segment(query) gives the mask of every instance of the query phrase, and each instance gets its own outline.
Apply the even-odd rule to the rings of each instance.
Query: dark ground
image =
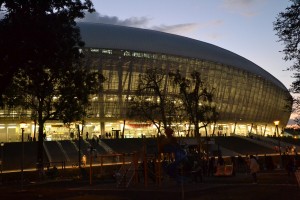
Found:
[[[20,182],[11,183],[0,186],[0,199],[15,200],[13,199],[24,200],[62,199],[65,200],[90,200],[94,199],[109,200],[119,199],[128,200],[143,199],[141,200],[154,199],[174,200],[187,199],[194,200],[198,199],[205,200],[216,199],[220,200],[227,199],[235,200],[237,199],[250,200],[254,199],[258,200],[263,199],[279,200],[283,199],[294,200],[300,200],[300,189],[297,184],[295,176],[288,176],[285,171],[279,170],[264,172],[259,173],[258,178],[259,184],[252,184],[251,176],[247,174],[238,174],[232,177],[204,177],[204,183],[193,183],[188,179],[182,184],[177,184],[174,180],[168,179],[163,180],[161,186],[156,185],[150,181],[147,188],[141,183],[124,188],[117,188],[115,183],[110,180],[100,181],[95,181],[90,186],[88,181],[74,180],[54,180],[35,183],[31,183],[24,185],[22,192]]]

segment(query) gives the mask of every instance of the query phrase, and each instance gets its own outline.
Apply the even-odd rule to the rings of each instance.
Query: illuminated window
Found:
[[[102,53],[105,54],[112,54],[112,50],[102,49]]]
[[[143,57],[143,53],[135,52],[134,53],[133,51],[132,56],[137,57]]]
[[[131,56],[131,53],[129,51],[125,51],[123,54],[123,56]]]
[[[98,49],[93,48],[89,50],[92,52],[97,53],[99,52],[99,49]]]

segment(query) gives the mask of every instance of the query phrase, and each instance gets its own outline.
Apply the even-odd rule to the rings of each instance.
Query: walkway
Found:
[[[265,172],[258,174],[259,184],[252,184],[252,177],[248,174],[241,174],[231,177],[205,177],[203,183],[193,183],[189,180],[187,180],[181,184],[176,183],[174,180],[164,180],[161,186],[150,184],[146,187],[141,184],[131,186],[128,188],[116,188],[116,184],[98,184],[76,188],[71,188],[70,191],[79,192],[90,195],[90,198],[84,198],[87,199],[92,199],[96,196],[102,195],[100,196],[114,197],[124,199],[162,199],[166,200],[187,199],[223,199],[255,199],[260,199],[259,196],[263,199],[270,195],[275,195],[276,198],[269,198],[272,199],[281,199],[279,195],[283,195],[284,199],[289,196],[288,200],[300,198],[300,190],[298,187],[297,182],[294,176],[288,176],[285,172],[280,170],[281,171]],[[260,191],[262,194],[251,193],[251,191]],[[231,195],[235,194],[237,193],[236,197],[227,198]],[[240,191],[244,191],[244,195],[239,196]],[[75,197],[71,200],[76,200],[81,198]],[[286,190],[287,194],[284,194]],[[277,194],[278,192],[282,194]],[[211,197],[216,196],[216,198]]]
[[[139,184],[125,188],[117,188],[115,183],[111,181],[96,180],[91,186],[88,181],[68,180],[60,180],[46,181],[37,183],[33,183],[24,186],[25,191],[20,191],[20,187],[15,183],[9,186],[0,186],[0,199],[20,199],[24,200],[39,199],[84,200],[93,200],[97,199],[110,200],[120,199],[127,200],[151,200],[184,200],[194,200],[199,199],[203,200],[214,199],[222,200],[223,199],[239,199],[248,200],[273,199],[279,200],[283,199],[296,200],[300,200],[300,190],[294,176],[289,176],[282,170],[277,170],[270,172],[263,172],[258,175],[259,184],[252,184],[251,176],[247,174],[238,174],[233,177],[205,177],[204,183],[193,183],[187,180],[182,184],[177,184],[173,179],[163,180],[161,187],[151,183],[146,188],[143,184]]]

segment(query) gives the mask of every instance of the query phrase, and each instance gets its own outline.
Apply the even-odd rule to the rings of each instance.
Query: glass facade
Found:
[[[163,69],[167,75],[170,71],[180,70],[181,74],[189,74],[193,71],[199,71],[204,82],[211,87],[215,88],[214,99],[217,109],[220,114],[217,124],[213,124],[208,127],[209,134],[229,134],[233,133],[242,135],[246,135],[250,132],[262,135],[273,135],[275,131],[274,121],[279,120],[281,125],[280,129],[286,125],[290,116],[290,112],[285,109],[285,105],[290,105],[288,99],[290,95],[287,90],[282,89],[263,77],[257,75],[237,68],[235,67],[209,61],[171,55],[124,50],[108,49],[87,48],[82,50],[87,60],[86,65],[93,70],[97,70],[103,74],[106,79],[103,85],[103,90],[97,94],[91,95],[91,105],[88,111],[88,116],[85,131],[93,135],[105,137],[111,132],[113,138],[116,132],[120,131],[124,132],[124,137],[141,137],[142,135],[149,137],[156,135],[156,129],[150,123],[131,121],[127,121],[126,111],[127,107],[126,101],[131,98],[136,89],[140,75],[149,67],[154,67]],[[34,125],[29,121],[30,112],[19,108],[7,109],[0,110],[0,141],[18,141],[20,138],[20,130],[17,122],[21,120],[28,119],[28,126],[25,130],[25,134],[32,137],[34,133]],[[63,124],[59,122],[47,122],[45,130],[49,140],[64,139],[69,139],[69,129],[65,128]],[[166,80],[168,96],[178,92],[177,89],[172,86],[170,81]],[[185,132],[187,128],[186,124],[175,124],[181,128],[177,136],[185,136]],[[203,134],[205,130],[200,130]]]

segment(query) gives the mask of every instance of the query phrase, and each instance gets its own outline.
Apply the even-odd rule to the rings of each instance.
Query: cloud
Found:
[[[225,7],[230,8],[244,8],[254,5],[256,1],[261,1],[259,0],[223,0],[223,3]]]
[[[222,7],[223,8],[229,12],[234,13],[236,13],[243,16],[250,17],[255,16],[259,14],[258,8],[263,5],[266,1],[267,0],[223,0]]]
[[[82,19],[77,20],[77,21],[82,22],[88,22],[99,23],[110,24],[127,26],[134,27],[138,27],[142,28],[146,27],[150,20],[149,18],[145,17],[134,17],[128,18],[124,20],[121,19],[116,16],[112,16],[102,15],[100,13],[96,12],[92,13],[86,13],[84,18]]]
[[[206,35],[207,38],[212,41],[220,40],[220,39],[224,37],[220,34],[216,33],[210,33]]]
[[[197,23],[187,23],[185,24],[167,25],[153,26],[153,27],[149,29],[151,29],[159,31],[164,32],[175,34],[179,34],[188,33],[195,31],[199,26]]]
[[[102,15],[97,12],[93,12],[95,13],[87,13],[85,14],[85,18],[77,20],[77,21],[82,22],[87,22],[100,23],[118,25],[133,27],[140,28],[145,28],[159,31],[171,33],[176,34],[188,33],[196,30],[198,26],[198,24],[194,23],[178,24],[174,25],[165,25],[153,26],[149,26],[151,19],[146,17],[132,17],[125,19],[120,19],[120,18],[116,16],[112,16]]]
[[[222,20],[212,20],[210,21],[205,24],[207,28],[208,27],[218,27],[223,25],[224,23],[224,21]]]
[[[195,31],[198,29],[207,29],[209,28],[222,26],[223,22],[222,20],[213,20],[208,22],[200,24],[201,23],[189,23],[173,25],[165,25],[155,26],[151,28],[151,29],[174,34],[179,34],[190,33]]]
[[[184,23],[182,24],[164,25],[165,24],[152,26],[150,24],[152,19],[151,19],[147,17],[132,17],[125,19],[120,19],[119,17],[115,16],[111,16],[103,15],[97,12],[93,12],[95,13],[87,13],[85,14],[85,18],[77,20],[79,22],[85,22],[100,23],[118,25],[133,27],[140,28],[150,29],[173,34],[182,35],[188,35],[200,29],[206,29],[214,27],[218,27],[222,25],[224,21],[220,20],[214,20],[203,23],[202,24],[198,23]]]

